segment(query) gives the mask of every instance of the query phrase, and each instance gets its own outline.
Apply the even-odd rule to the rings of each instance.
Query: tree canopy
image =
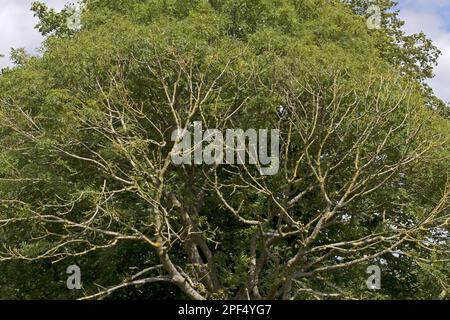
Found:
[[[0,76],[0,269],[0,298],[77,298],[304,299],[375,299],[449,298],[449,196],[450,130],[448,109],[424,82],[431,76],[439,51],[424,34],[404,35],[393,1],[377,1],[382,11],[382,29],[369,30],[366,25],[367,1],[283,0],[87,0],[83,2],[80,31],[67,27],[67,19],[75,12],[70,6],[59,13],[38,2],[31,7],[40,21],[37,27],[45,37],[42,56],[30,56],[20,50],[13,50],[14,67],[2,69]],[[206,128],[280,129],[280,169],[277,175],[265,176],[253,165],[174,165],[170,159],[175,145],[170,136],[175,129],[189,129],[196,120]],[[73,263],[81,267],[83,290],[70,291],[66,287],[66,268]],[[382,270],[381,290],[368,290],[366,267],[377,264]]]

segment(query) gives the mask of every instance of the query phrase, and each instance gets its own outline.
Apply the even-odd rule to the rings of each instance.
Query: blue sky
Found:
[[[404,28],[407,33],[425,32],[435,43],[441,50],[443,54],[439,60],[439,65],[435,71],[436,77],[428,81],[439,97],[450,102],[450,0],[397,0],[402,18],[407,22]],[[8,55],[11,47],[19,48],[24,47],[30,52],[35,52],[39,46],[42,39],[39,34],[34,28],[36,21],[29,9],[31,5],[32,0],[0,0],[0,53]],[[59,9],[63,7],[67,0],[42,0],[52,7]],[[10,65],[9,58],[0,58],[0,68]]]
[[[405,21],[404,30],[408,33],[416,33],[422,31],[429,37],[430,37],[442,52],[442,56],[439,59],[439,64],[435,71],[436,76],[428,82],[439,97],[450,103],[450,0],[397,0],[401,18]]]

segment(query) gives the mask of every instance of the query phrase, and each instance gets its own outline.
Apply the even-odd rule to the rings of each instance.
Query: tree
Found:
[[[83,263],[82,271],[94,263],[100,267],[101,290],[85,279],[83,298],[134,297],[133,287],[145,285],[146,291],[196,299],[274,299],[400,297],[414,297],[445,297],[449,239],[448,120],[426,106],[429,97],[424,91],[418,69],[411,71],[414,76],[398,72],[396,59],[380,53],[381,38],[366,28],[365,23],[338,1],[150,1],[138,0],[106,1],[87,1],[80,32],[57,32],[63,29],[59,15],[35,4],[47,37],[43,57],[29,58],[15,68],[4,70],[0,77],[0,238],[0,267],[8,270],[6,280],[17,281],[10,266],[52,268],[40,261]],[[274,176],[262,176],[258,165],[174,165],[171,158],[177,147],[171,133],[177,130],[189,131],[196,120],[206,128],[278,129],[280,133],[280,171]],[[382,291],[374,294],[365,288],[366,266],[374,264],[382,266],[389,282],[383,282]],[[71,295],[61,288],[61,296]]]

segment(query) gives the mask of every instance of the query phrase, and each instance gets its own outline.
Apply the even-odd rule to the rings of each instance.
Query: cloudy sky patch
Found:
[[[0,59],[0,68],[11,65],[9,59],[9,55],[11,48],[26,48],[27,52],[34,53],[38,52],[42,38],[39,32],[34,28],[37,23],[37,19],[35,18],[30,10],[33,0],[0,0],[0,53],[6,56]],[[44,2],[50,6],[59,10],[63,8],[65,4],[69,2],[64,0],[44,0]]]
[[[428,37],[432,39],[435,45],[442,51],[442,55],[438,61],[438,66],[435,70],[435,78],[428,81],[438,97],[450,103],[450,11],[450,0],[399,0],[400,17],[405,21],[404,30],[408,33],[415,33],[423,31]]]

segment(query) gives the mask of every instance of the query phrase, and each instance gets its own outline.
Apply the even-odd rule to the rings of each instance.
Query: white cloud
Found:
[[[429,82],[439,97],[450,102],[450,24],[445,21],[450,21],[450,0],[400,0],[401,17],[406,21],[405,29],[408,33],[425,32],[435,43],[441,50],[443,54],[439,60],[439,65],[435,71],[436,77]],[[0,53],[7,55],[0,59],[0,68],[4,67],[11,64],[8,58],[11,47],[17,48],[24,47],[31,53],[36,53],[40,45],[42,38],[39,33],[34,27],[37,21],[30,9],[33,0],[1,0],[0,9]],[[57,9],[61,9],[66,3],[76,1],[62,0],[43,0],[46,4]]]
[[[33,13],[30,11],[32,0],[1,0],[0,7],[0,54],[4,54],[5,58],[0,58],[0,68],[10,65],[9,57],[10,49],[23,47],[27,49],[28,52],[35,53],[39,47],[42,40],[40,33],[33,27],[37,24],[37,19],[33,17]],[[58,9],[63,8],[67,0],[42,0],[51,7]]]
[[[442,54],[438,61],[438,65],[435,69],[435,77],[428,81],[430,85],[434,90],[437,96],[445,101],[450,102],[450,32],[446,21],[442,13],[437,9],[447,10],[450,6],[448,1],[432,0],[412,0],[423,9],[428,11],[421,11],[417,8],[413,10],[401,10],[400,15],[405,22],[404,30],[409,34],[423,31],[428,37],[432,39],[434,43],[442,52]]]

